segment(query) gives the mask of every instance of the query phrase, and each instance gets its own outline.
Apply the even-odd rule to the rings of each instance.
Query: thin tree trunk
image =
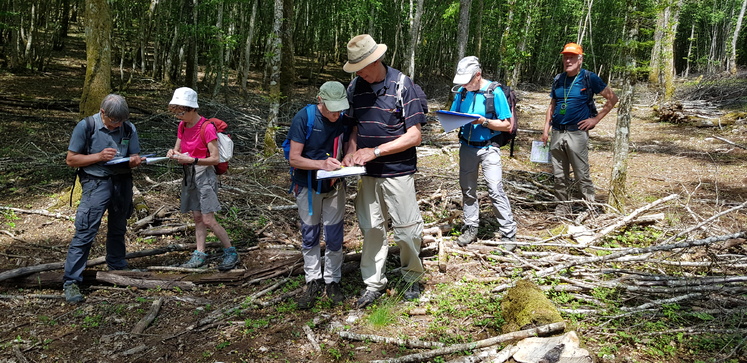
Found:
[[[278,50],[281,54],[282,59],[281,62],[283,68],[279,75],[280,89],[283,99],[292,99],[294,92],[294,86],[296,79],[294,53],[295,55],[293,34],[294,30],[294,0],[283,0],[282,4],[283,18],[281,24],[281,38],[282,45]]]
[[[223,19],[225,4],[223,1],[218,1],[215,5],[217,9],[216,29],[218,30],[217,63],[215,67],[216,74],[211,95],[214,99],[219,93],[224,71],[224,61],[225,63],[224,54],[225,40],[222,35],[223,27]]]
[[[747,0],[743,0],[741,9],[734,30],[731,43],[731,52],[729,60],[729,70],[730,74],[735,75],[737,72],[737,43],[742,25],[743,20],[745,12],[745,8],[747,7]]]
[[[627,46],[623,47],[623,52],[626,64],[626,68],[624,72],[622,90],[618,110],[613,159],[613,167],[610,184],[610,191],[608,204],[620,211],[624,211],[625,199],[627,195],[626,187],[628,154],[629,150],[630,126],[634,92],[635,72],[636,64],[633,44],[637,44],[638,26],[636,15],[637,6],[634,0],[632,0],[626,13],[628,34],[626,42]]]
[[[251,47],[253,40],[255,32],[255,24],[258,5],[259,0],[253,0],[251,14],[249,21],[249,27],[244,52],[244,63],[243,67],[244,69],[241,82],[241,88],[243,92],[247,92],[247,82],[249,75],[251,64]]]
[[[82,117],[98,112],[101,100],[110,92],[111,68],[111,16],[107,0],[86,0],[86,9],[85,13],[86,23],[85,31],[86,41],[87,66],[80,106],[80,112]]]
[[[272,31],[272,35],[268,39],[268,52],[271,56],[267,65],[269,77],[269,89],[270,107],[264,140],[264,154],[268,156],[275,154],[277,151],[277,144],[275,140],[275,127],[278,121],[279,107],[282,95],[280,85],[282,59],[281,55],[282,39],[283,5],[283,0],[274,0],[274,19]]]
[[[185,0],[188,10],[191,6],[192,16],[192,29],[188,37],[188,39],[185,72],[185,85],[193,89],[197,89],[198,81],[198,53],[197,49],[198,45],[198,37],[197,33],[198,21],[198,0]]]
[[[421,30],[421,21],[423,14],[424,0],[416,0],[416,6],[414,15],[411,19],[410,36],[410,42],[408,58],[408,72],[411,78],[414,80],[416,71],[415,64],[415,57],[417,49],[417,45],[419,42]],[[412,0],[411,5],[412,7]]]
[[[457,54],[457,61],[463,58],[466,53],[466,49],[469,37],[470,17],[470,12],[472,0],[460,0],[460,11],[458,28],[457,39],[457,45],[458,49]]]
[[[686,79],[689,75],[691,59],[692,55],[693,45],[695,41],[694,37],[695,35],[695,22],[693,22],[691,26],[691,31],[690,36],[688,40],[689,45],[688,46],[688,50],[686,60],[686,67],[684,72],[684,76]]]

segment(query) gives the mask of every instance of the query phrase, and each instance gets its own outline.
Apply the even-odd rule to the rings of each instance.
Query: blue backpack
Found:
[[[308,140],[313,131],[313,127],[315,120],[317,105],[309,104],[305,108],[307,115],[307,123],[305,139]],[[309,215],[313,215],[311,186],[312,180],[312,172],[307,172],[307,185],[309,188],[308,197]],[[282,145],[285,159],[289,161],[289,157],[291,141],[287,136]],[[289,193],[292,193],[295,186],[293,179],[294,167],[290,167],[290,172],[291,184],[289,189]],[[319,184],[316,193],[318,194],[321,189],[321,181],[318,181]]]

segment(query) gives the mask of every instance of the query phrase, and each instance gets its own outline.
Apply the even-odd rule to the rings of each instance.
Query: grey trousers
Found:
[[[550,148],[552,159],[553,172],[555,181],[555,190],[557,198],[561,201],[567,201],[572,199],[573,191],[576,182],[579,184],[580,190],[585,200],[591,201],[595,201],[595,190],[590,175],[590,169],[588,161],[588,146],[589,136],[588,131],[579,130],[575,131],[565,131],[553,130],[551,139]],[[572,168],[574,178],[571,177],[571,168]]]
[[[318,194],[306,187],[299,187],[296,196],[296,202],[301,220],[302,246],[302,253],[304,260],[304,270],[306,283],[323,278],[326,284],[341,281],[341,269],[344,258],[342,247],[343,243],[343,231],[346,194],[343,184],[339,182],[336,188],[330,192]],[[322,227],[324,228],[325,244],[324,263],[322,272],[322,260],[320,242]],[[308,192],[312,192],[312,205],[308,206]],[[309,216],[309,206],[314,212]]]
[[[500,148],[492,146],[481,148],[477,148],[462,144],[460,148],[460,163],[459,180],[463,198],[463,204],[464,224],[470,226],[478,226],[480,209],[477,196],[478,178],[478,171],[481,164],[484,178],[488,187],[489,195],[493,205],[497,221],[501,225],[499,229],[503,237],[510,238],[516,234],[517,226],[512,213],[509,200],[503,188],[502,181],[502,166]]]

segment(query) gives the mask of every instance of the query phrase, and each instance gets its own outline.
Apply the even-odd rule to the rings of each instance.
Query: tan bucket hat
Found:
[[[362,69],[382,57],[388,48],[385,44],[377,44],[373,38],[368,34],[363,34],[355,37],[350,40],[347,45],[348,55],[348,62],[343,66],[343,70],[349,73],[354,73]]]

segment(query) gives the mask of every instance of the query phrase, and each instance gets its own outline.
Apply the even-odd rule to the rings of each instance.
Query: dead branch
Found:
[[[24,267],[16,269],[0,272],[0,281],[28,275],[39,272],[60,269],[64,269],[64,262],[53,262],[55,263],[50,263]],[[158,255],[170,252],[192,250],[195,248],[196,244],[184,245],[179,244],[148,250],[139,251],[127,253],[125,257],[127,259],[157,255]],[[106,262],[104,256],[88,260],[87,265],[88,267],[102,264]],[[212,243],[208,243],[209,246],[218,246],[219,242],[214,242]]]
[[[155,300],[154,300],[149,311],[147,315],[142,318],[134,327],[131,332],[131,334],[142,334],[146,328],[150,325],[157,316],[164,301],[164,297],[161,297]]]
[[[718,140],[722,141],[728,144],[738,147],[738,148],[747,149],[747,147],[737,143],[731,141],[721,137],[717,136],[714,135],[713,137]]]
[[[593,236],[591,240],[587,244],[592,244],[601,238],[605,236],[610,233],[616,229],[628,224],[632,221],[635,220],[638,215],[658,205],[669,201],[675,199],[679,198],[679,194],[672,194],[668,196],[657,200],[649,204],[637,209],[623,218],[617,222],[603,229]]]
[[[621,310],[630,312],[631,311],[640,311],[649,309],[661,305],[674,303],[702,296],[702,293],[692,293],[686,295],[665,299],[658,300],[643,304],[636,307],[622,307]]]
[[[709,218],[696,225],[682,231],[676,235],[669,238],[666,242],[671,241],[683,236],[692,231],[698,229],[723,215],[727,214],[740,209],[747,207],[747,201],[737,206],[716,214]]]
[[[138,279],[101,271],[96,273],[96,280],[107,282],[118,285],[130,286],[147,289],[156,288],[162,288],[171,289],[178,288],[184,290],[191,290],[195,288],[195,284],[193,282],[185,281],[155,280]]]
[[[61,219],[71,220],[70,221],[74,220],[74,217],[70,216],[63,215],[59,213],[52,213],[48,211],[39,209],[33,210],[29,210],[10,207],[0,206],[0,210],[10,210],[16,212],[30,214],[34,214]]]
[[[450,354],[460,351],[464,351],[487,347],[502,343],[508,341],[524,339],[530,337],[542,335],[547,335],[563,331],[565,328],[565,322],[560,322],[541,326],[536,328],[509,333],[470,343],[458,344],[421,353],[413,354],[391,359],[371,361],[374,363],[394,363],[417,362],[425,361],[434,357]]]
[[[183,232],[194,228],[194,224],[189,223],[189,224],[182,225],[173,227],[162,228],[152,228],[141,231],[139,234],[145,236],[171,235],[179,232]]]
[[[671,244],[660,245],[643,248],[634,248],[617,252],[604,256],[598,256],[571,261],[561,265],[557,265],[534,273],[533,277],[542,277],[554,274],[560,271],[574,266],[600,262],[618,259],[625,256],[633,254],[640,254],[678,249],[698,246],[709,245],[721,241],[738,238],[743,238],[747,235],[747,231],[727,235],[710,237],[704,239],[688,241]],[[499,292],[507,289],[511,285],[505,284],[493,288],[492,292]]]
[[[44,294],[30,294],[26,295],[0,295],[0,299],[8,299],[12,300],[19,299],[35,299],[33,298],[40,299],[64,299],[64,296],[55,294],[56,295]]]
[[[131,230],[133,231],[137,231],[143,228],[149,224],[154,222],[157,216],[159,216],[161,212],[165,207],[166,206],[162,206],[159,208],[153,213],[137,221],[131,225]]]
[[[345,339],[357,341],[369,341],[377,343],[386,343],[401,346],[405,346],[409,348],[425,348],[429,349],[436,348],[443,348],[445,344],[440,342],[424,341],[414,338],[403,339],[369,334],[359,334],[347,331],[339,331],[338,335]]]
[[[307,338],[311,343],[315,351],[320,352],[321,352],[321,348],[318,343],[311,328],[306,324],[303,324],[302,327],[307,337]]]

